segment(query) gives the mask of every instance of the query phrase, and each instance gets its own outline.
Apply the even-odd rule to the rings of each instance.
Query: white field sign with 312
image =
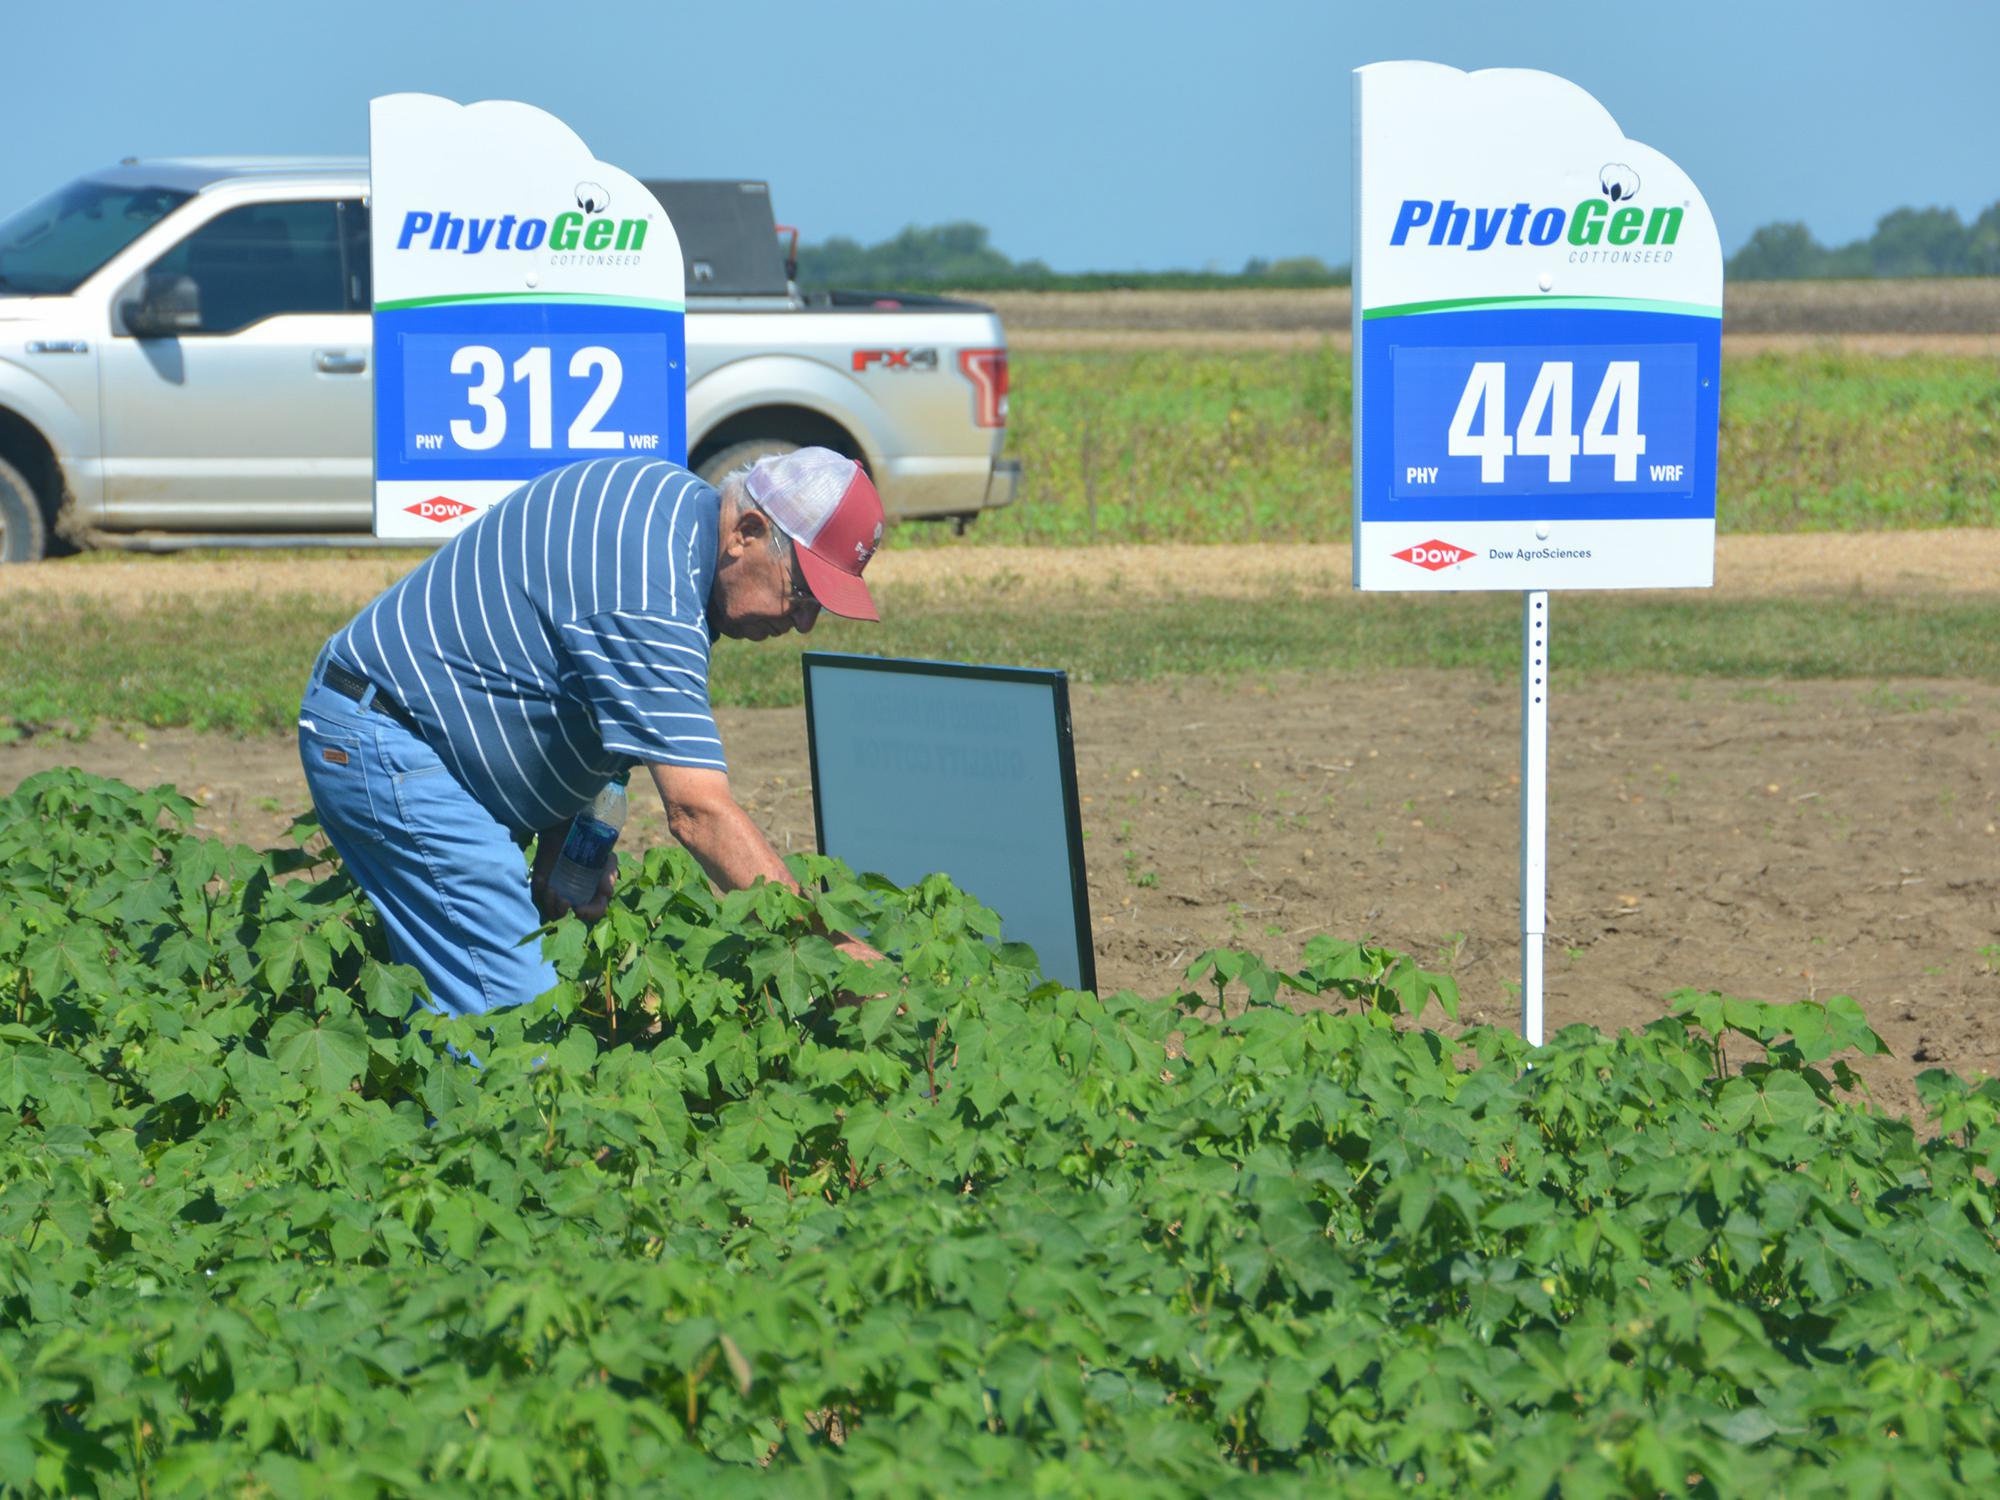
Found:
[[[562,121],[524,104],[493,100],[465,107],[433,96],[405,94],[376,99],[371,105],[371,179],[375,220],[403,228],[371,238],[375,290],[377,535],[435,540],[463,527],[522,483],[575,460],[627,455],[686,459],[686,363],[681,252],[672,225],[649,190],[628,174],[598,160]]]

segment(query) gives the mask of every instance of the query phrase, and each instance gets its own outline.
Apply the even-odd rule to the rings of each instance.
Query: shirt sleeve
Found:
[[[720,737],[709,705],[707,683],[709,638],[703,626],[665,614],[606,612],[559,626],[574,689],[596,726],[605,750],[644,762],[727,770]]]

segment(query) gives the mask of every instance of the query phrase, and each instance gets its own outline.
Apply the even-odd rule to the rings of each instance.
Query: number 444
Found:
[[[1638,476],[1638,463],[1646,448],[1646,437],[1638,431],[1640,364],[1636,361],[1609,361],[1579,438],[1573,427],[1574,363],[1554,360],[1541,365],[1515,433],[1504,427],[1506,365],[1499,361],[1475,361],[1447,432],[1449,456],[1479,459],[1481,483],[1503,483],[1506,458],[1514,455],[1546,458],[1550,484],[1571,482],[1573,461],[1578,454],[1614,458],[1614,483],[1634,482]]]

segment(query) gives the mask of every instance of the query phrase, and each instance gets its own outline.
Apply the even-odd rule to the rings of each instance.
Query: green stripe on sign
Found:
[[[1666,313],[1690,316],[1721,318],[1721,306],[1635,298],[1605,297],[1542,297],[1478,297],[1407,303],[1362,310],[1363,321],[1385,318],[1472,309],[1499,310],[1522,308],[1603,309]]]
[[[542,293],[530,291],[517,293],[490,293],[437,296],[380,301],[374,304],[376,311],[403,310],[433,306],[526,301],[544,303],[622,306],[677,312],[685,312],[685,302],[579,293]]]

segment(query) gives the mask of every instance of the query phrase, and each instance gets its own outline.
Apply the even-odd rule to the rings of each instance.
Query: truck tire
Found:
[[[779,439],[754,439],[736,443],[720,450],[705,461],[696,471],[699,477],[711,485],[719,488],[724,477],[735,470],[763,458],[797,451],[799,444]]]
[[[28,480],[4,458],[0,458],[0,564],[39,561],[46,555],[47,536],[40,498]]]

